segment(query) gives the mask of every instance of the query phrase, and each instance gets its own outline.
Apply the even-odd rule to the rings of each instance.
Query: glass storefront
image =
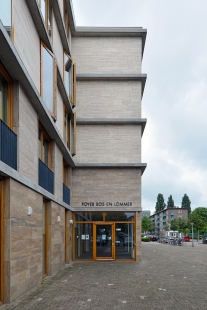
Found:
[[[135,213],[131,212],[89,212],[83,213],[74,213],[74,224],[73,237],[74,241],[73,252],[73,260],[102,260],[106,259],[115,260],[135,260],[136,241],[135,228]]]

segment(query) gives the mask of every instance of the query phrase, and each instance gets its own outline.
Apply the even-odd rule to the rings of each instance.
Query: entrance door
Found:
[[[3,291],[3,271],[4,267],[3,262],[3,257],[4,237],[4,233],[3,218],[4,220],[3,211],[3,187],[2,182],[3,182],[0,178],[0,241],[1,239],[0,244],[0,304],[1,306],[1,301],[3,301],[4,292]]]
[[[94,226],[95,231],[94,238],[95,238],[94,242],[93,246],[94,244],[95,259],[99,260],[108,259],[114,259],[114,224],[95,224]]]

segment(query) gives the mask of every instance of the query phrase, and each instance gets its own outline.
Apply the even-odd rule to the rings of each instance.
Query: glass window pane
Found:
[[[110,212],[106,214],[105,220],[108,221],[134,221],[134,213],[128,213],[122,212],[112,213]]]
[[[75,224],[74,227],[74,240],[75,250],[74,255],[75,259],[82,260],[87,260],[92,259],[93,247],[93,233],[92,224]]]
[[[103,220],[103,216],[101,212],[97,213],[99,212],[95,213],[91,213],[85,212],[87,213],[76,213],[75,216],[75,221],[101,221]]]
[[[3,25],[6,27],[7,26],[11,27],[11,0],[1,0],[0,3],[0,20],[1,18]]]
[[[41,9],[44,20],[45,20],[45,12],[46,4],[46,0],[40,0],[41,2]]]
[[[72,98],[72,63],[70,58],[65,54],[64,55],[65,71],[65,85],[67,93],[69,98]]]
[[[45,165],[49,166],[48,165],[48,161],[49,147],[49,141],[44,137],[43,147],[44,151],[44,161]]]
[[[115,258],[118,259],[134,259],[134,249],[135,251],[134,242],[134,224],[126,223],[127,224],[122,223],[124,224],[116,224],[115,229],[116,229],[115,236],[115,241],[116,253]]]
[[[0,119],[3,120],[8,126],[8,108],[9,104],[8,99],[8,83],[5,79],[1,73],[0,74]]]
[[[43,99],[49,111],[53,112],[53,91],[54,85],[53,66],[53,58],[47,50],[43,47]]]

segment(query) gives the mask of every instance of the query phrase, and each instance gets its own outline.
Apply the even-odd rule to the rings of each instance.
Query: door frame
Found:
[[[113,222],[93,222],[93,260],[114,260],[115,258],[115,223]],[[111,244],[112,250],[111,248],[112,254],[112,256],[108,257],[97,257],[96,252],[97,254],[96,235],[97,226],[111,226],[112,242],[112,246]]]
[[[0,183],[1,181],[0,188],[0,306],[4,299],[4,185],[3,180],[4,179],[0,178]]]

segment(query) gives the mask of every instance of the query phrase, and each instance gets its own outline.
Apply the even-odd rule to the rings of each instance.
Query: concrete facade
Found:
[[[175,219],[179,219],[187,220],[188,218],[188,209],[186,208],[174,207],[176,208],[167,208],[161,211],[150,216],[151,221],[152,221],[155,228],[155,234],[160,236],[164,235],[166,231],[165,229],[167,226],[169,230],[170,229],[171,221]]]
[[[146,75],[141,74],[141,64],[146,34],[146,30],[141,28],[110,28],[80,29],[75,26],[71,0],[59,0],[45,1],[52,5],[50,26],[42,13],[39,0],[12,0],[10,11],[5,13],[12,16],[11,25],[3,25],[0,11],[0,75],[8,84],[8,118],[0,120],[0,126],[2,141],[0,153],[7,152],[0,160],[0,302],[9,303],[27,291],[41,283],[43,277],[53,275],[73,261],[76,244],[75,236],[77,232],[74,222],[76,212],[122,212],[134,214],[134,221],[126,224],[134,229],[133,245],[131,249],[133,260],[141,261],[141,176],[147,164],[141,164],[141,139],[146,121],[141,114],[141,103]],[[72,102],[68,95],[65,79],[64,51],[68,53],[75,64],[77,75],[69,76],[74,93]],[[44,87],[51,76],[45,77],[43,52],[47,54],[53,75],[52,88],[53,94],[44,94]],[[69,31],[67,36],[64,14],[68,14]],[[76,142],[76,152],[71,151],[72,140]],[[52,111],[48,109],[47,96],[50,96]],[[71,137],[67,144],[64,140],[66,131]],[[94,207],[82,204],[91,201],[95,203]],[[97,74],[94,80],[89,74]],[[65,108],[67,116],[65,120],[64,115]],[[106,202],[111,202],[110,208]],[[81,74],[85,75],[81,81]],[[90,243],[95,247],[94,241]],[[84,118],[85,123],[80,121]]]

